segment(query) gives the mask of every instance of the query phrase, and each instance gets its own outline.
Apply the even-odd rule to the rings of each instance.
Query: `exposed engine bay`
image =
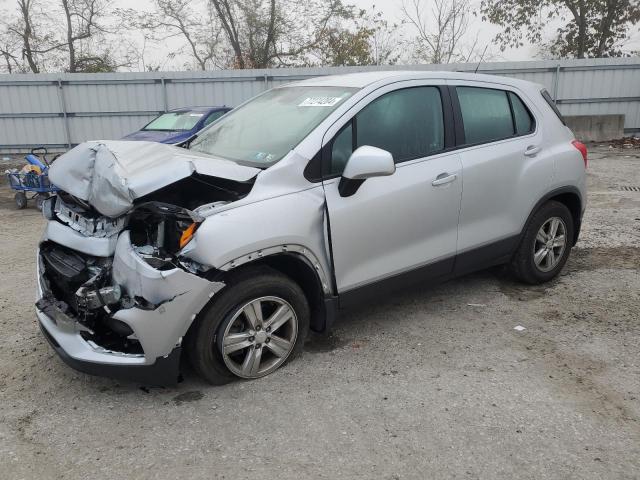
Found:
[[[67,321],[72,318],[78,321],[82,326],[80,334],[86,340],[107,350],[117,351],[126,354],[143,354],[142,349],[130,326],[113,319],[110,315],[112,311],[121,308],[130,308],[136,304],[136,300],[124,294],[120,286],[111,283],[111,274],[112,260],[107,258],[93,257],[79,253],[51,242],[46,242],[41,245],[40,252],[41,283],[43,283],[45,294],[35,305],[56,321]]]

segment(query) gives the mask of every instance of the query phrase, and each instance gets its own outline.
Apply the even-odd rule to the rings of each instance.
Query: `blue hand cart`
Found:
[[[40,174],[35,171],[23,172],[9,172],[6,174],[11,188],[16,191],[14,198],[18,209],[24,209],[27,205],[28,199],[35,199],[37,208],[40,210],[45,199],[58,190],[58,188],[51,184],[48,177],[48,171],[50,164],[46,157],[48,152],[44,147],[32,149],[31,153],[25,156],[26,161],[31,165],[39,168]],[[51,161],[55,161],[56,156]]]

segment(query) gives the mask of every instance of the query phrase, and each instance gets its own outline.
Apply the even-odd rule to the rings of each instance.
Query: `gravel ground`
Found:
[[[581,238],[560,278],[546,286],[528,287],[513,282],[500,269],[474,274],[428,290],[420,287],[345,315],[330,336],[310,338],[304,355],[276,373],[261,380],[212,388],[187,371],[177,389],[148,388],[76,373],[61,362],[39,333],[34,314],[34,251],[44,222],[35,208],[15,211],[10,190],[0,186],[0,327],[0,477],[5,478],[235,478],[510,479],[623,479],[640,478],[640,192],[620,191],[619,186],[640,186],[640,151],[593,148],[589,172],[589,204]]]

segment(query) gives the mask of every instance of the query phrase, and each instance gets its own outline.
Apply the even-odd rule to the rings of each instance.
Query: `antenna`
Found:
[[[479,69],[480,65],[482,62],[485,54],[488,47],[488,44],[487,44],[484,49],[479,61],[474,71],[474,74],[477,73],[478,69]]]

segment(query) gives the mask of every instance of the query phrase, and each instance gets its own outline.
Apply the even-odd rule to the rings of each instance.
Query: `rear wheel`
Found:
[[[573,219],[569,210],[564,204],[554,201],[550,201],[542,206],[532,218],[526,230],[521,243],[511,263],[511,269],[517,278],[526,283],[535,284],[547,282],[559,274],[567,260],[571,250],[574,231]]]
[[[231,277],[225,288],[195,323],[188,336],[187,345],[189,358],[194,368],[204,379],[214,384],[224,384],[235,378],[255,379],[269,374],[278,369],[300,351],[308,331],[309,319],[309,308],[304,294],[298,285],[287,277],[272,269],[261,268],[246,271]]]
[[[16,205],[18,209],[22,209],[26,208],[27,204],[27,198],[25,193],[23,192],[17,192],[14,196],[14,198]]]

